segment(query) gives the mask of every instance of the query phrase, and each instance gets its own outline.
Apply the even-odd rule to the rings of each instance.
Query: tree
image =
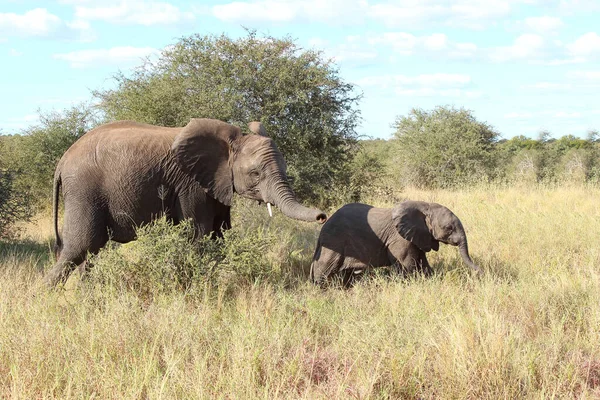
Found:
[[[471,111],[461,108],[439,106],[433,110],[412,109],[407,116],[399,116],[394,125],[396,130],[394,144],[396,156],[396,173],[403,184],[426,188],[439,188],[450,187],[482,179],[487,180],[493,177],[495,165],[494,145],[499,135],[489,124],[477,121]]]
[[[0,168],[0,238],[10,237],[13,232],[14,223],[18,221],[26,221],[31,217],[32,213],[31,199],[28,193],[16,190],[14,186],[15,178],[19,175],[13,171],[4,168]]]
[[[117,89],[94,92],[101,102],[100,107],[110,119],[128,119],[165,126],[183,126],[193,117],[215,118],[244,127],[251,120],[260,120],[285,156],[296,193],[301,199],[326,200],[327,191],[322,189],[342,184],[348,179],[345,169],[354,154],[357,136],[355,129],[359,120],[359,112],[356,107],[361,96],[352,85],[343,81],[332,61],[324,59],[320,52],[299,48],[291,38],[258,37],[255,31],[248,31],[247,36],[234,40],[226,36],[206,36],[194,35],[180,39],[177,43],[164,49],[157,61],[146,60],[129,78],[122,73],[116,74]]]
[[[59,112],[39,112],[39,123],[29,127],[20,135],[13,135],[5,140],[0,151],[0,159],[3,165],[10,173],[13,178],[11,182],[13,190],[19,193],[27,193],[34,205],[50,205],[53,178],[56,165],[64,153],[79,137],[99,123],[96,112],[90,105],[81,104]]]

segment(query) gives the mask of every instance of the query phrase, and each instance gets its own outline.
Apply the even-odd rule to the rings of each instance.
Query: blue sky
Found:
[[[0,92],[3,96],[0,111],[0,133],[15,133],[37,121],[37,111],[61,110],[92,98],[90,90],[114,87],[113,75],[120,70],[126,73],[141,62],[139,58],[156,53],[184,35],[225,33],[234,38],[245,35],[244,26],[277,37],[290,34],[301,47],[319,49],[335,60],[344,79],[357,85],[365,94],[360,104],[363,120],[359,134],[388,139],[394,130],[390,127],[398,115],[406,115],[412,107],[430,109],[438,105],[462,106],[472,110],[477,119],[489,123],[506,139],[521,134],[535,138],[542,129],[557,137],[568,134],[584,137],[590,129],[600,130],[600,0],[225,0],[212,1],[138,0],[1,0],[0,6]]]

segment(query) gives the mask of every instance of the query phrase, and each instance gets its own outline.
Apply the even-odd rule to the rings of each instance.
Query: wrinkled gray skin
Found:
[[[351,281],[354,273],[369,267],[392,266],[403,272],[419,271],[427,275],[433,273],[425,254],[431,250],[438,251],[440,242],[457,246],[464,262],[478,273],[481,269],[474,264],[469,255],[466,235],[460,220],[447,208],[438,204],[419,201],[406,201],[391,209],[374,207],[359,203],[347,204],[333,214],[321,230],[311,267],[311,280],[317,284],[324,284],[331,276],[340,275],[346,287]]]
[[[193,222],[197,236],[211,234],[222,237],[221,230],[231,228],[230,208],[234,191],[246,198],[274,204],[286,215],[299,220],[325,222],[326,216],[322,211],[305,207],[297,201],[287,181],[285,162],[272,139],[264,136],[264,129],[259,122],[251,122],[248,127],[256,135],[243,135],[239,128],[221,121],[208,119],[192,119],[184,128],[167,128],[127,121],[116,122],[103,125],[85,134],[67,150],[57,165],[54,180],[54,219],[58,261],[46,275],[45,281],[50,287],[65,280],[74,268],[85,261],[86,252],[95,253],[110,239],[123,243],[135,240],[135,228],[164,213],[175,223],[190,218]],[[65,204],[62,240],[59,234],[57,211],[61,185]]]

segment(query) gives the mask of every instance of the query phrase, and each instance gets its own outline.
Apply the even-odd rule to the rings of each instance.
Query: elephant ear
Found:
[[[251,133],[266,137],[268,137],[266,130],[260,121],[253,121],[248,124],[248,127]]]
[[[427,203],[414,201],[405,201],[392,210],[392,221],[400,235],[405,239],[416,245],[420,249],[425,252],[433,250],[437,251],[439,248],[439,243],[430,232],[427,222]]]
[[[209,192],[208,194],[227,206],[231,205],[233,194],[233,177],[229,159],[232,143],[242,135],[239,128],[218,120],[206,119],[192,119],[181,131],[176,137],[171,147],[172,153],[176,162],[183,171],[190,176]]]

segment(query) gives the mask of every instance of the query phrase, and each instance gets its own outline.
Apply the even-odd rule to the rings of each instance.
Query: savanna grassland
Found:
[[[231,269],[217,280],[199,280],[202,284],[185,286],[187,290],[168,286],[168,274],[132,279],[130,286],[115,284],[108,274],[113,266],[142,265],[143,247],[157,239],[143,240],[109,250],[96,262],[89,279],[80,282],[76,273],[62,290],[48,291],[39,286],[43,270],[51,265],[52,228],[48,215],[26,225],[17,241],[3,244],[0,261],[0,398],[155,398],[359,398],[599,398],[600,394],[600,189],[581,186],[551,188],[534,186],[528,187],[482,187],[466,190],[404,191],[397,196],[438,202],[451,208],[461,219],[468,233],[471,256],[486,272],[480,277],[473,276],[462,264],[456,248],[445,246],[428,257],[437,274],[431,278],[400,279],[372,273],[351,289],[316,289],[306,279],[319,226],[285,219],[279,212],[270,220],[264,208],[238,201],[233,211],[234,240],[246,244],[231,250],[215,268]],[[225,262],[235,256],[245,270],[236,272],[234,263]],[[391,202],[374,199],[369,203],[388,206]]]

